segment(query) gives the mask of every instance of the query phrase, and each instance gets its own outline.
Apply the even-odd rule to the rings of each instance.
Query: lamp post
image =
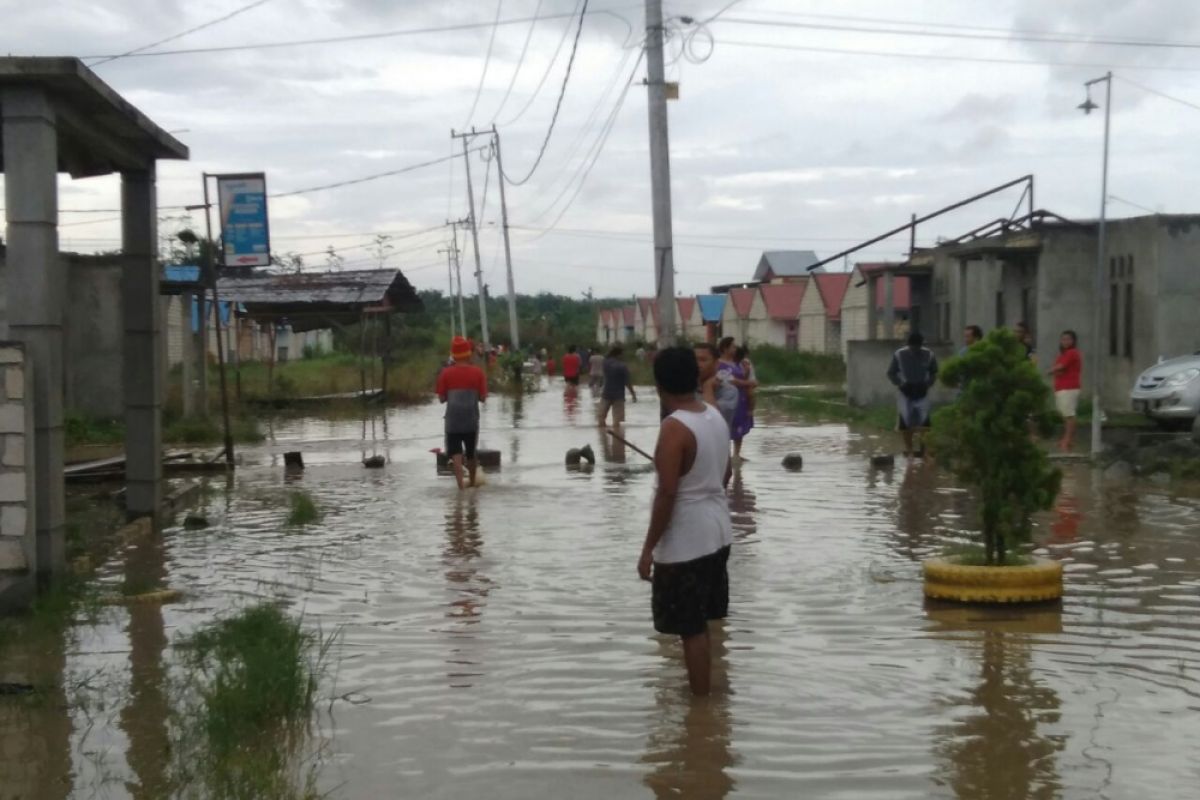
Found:
[[[1102,447],[1101,421],[1102,417],[1101,399],[1102,369],[1101,343],[1103,336],[1104,290],[1104,265],[1107,257],[1106,248],[1106,216],[1109,145],[1111,107],[1112,71],[1101,77],[1085,82],[1086,100],[1077,107],[1087,115],[1099,107],[1091,99],[1091,87],[1100,83],[1105,83],[1103,152],[1101,198],[1098,232],[1097,255],[1094,280],[1094,302],[1092,352],[1092,365],[1093,401],[1091,431],[1091,453],[1094,458],[1098,456]]]

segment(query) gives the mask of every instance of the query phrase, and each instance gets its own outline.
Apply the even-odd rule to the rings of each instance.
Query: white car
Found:
[[[1131,393],[1133,409],[1166,426],[1191,425],[1200,415],[1200,353],[1164,361],[1146,370],[1139,376]]]

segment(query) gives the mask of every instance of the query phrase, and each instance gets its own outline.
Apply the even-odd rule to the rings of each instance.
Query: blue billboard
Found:
[[[265,174],[261,173],[217,175],[223,256],[222,264],[226,267],[253,267],[270,265],[269,228],[268,222]]]

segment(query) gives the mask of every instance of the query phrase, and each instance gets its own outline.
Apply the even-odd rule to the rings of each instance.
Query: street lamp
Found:
[[[1101,422],[1102,416],[1101,400],[1102,368],[1101,343],[1103,336],[1104,284],[1104,266],[1106,259],[1106,219],[1109,142],[1111,107],[1112,71],[1101,77],[1085,82],[1086,100],[1077,107],[1087,115],[1100,107],[1091,98],[1091,88],[1098,83],[1105,83],[1104,116],[1104,128],[1101,199],[1098,233],[1097,256],[1094,280],[1094,302],[1092,352],[1093,401],[1091,431],[1091,453],[1094,459],[1099,456],[1102,446]]]

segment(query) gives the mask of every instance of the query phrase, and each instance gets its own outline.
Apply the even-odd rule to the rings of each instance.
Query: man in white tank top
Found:
[[[699,696],[710,692],[710,644],[707,621],[726,617],[728,606],[728,580],[727,565],[732,539],[732,525],[725,488],[731,475],[729,429],[720,412],[697,397],[699,370],[694,350],[675,346],[659,352],[654,365],[655,384],[666,416],[662,422],[655,457],[658,481],[649,526],[637,571],[642,579],[652,581],[652,611],[656,631],[681,636],[691,691]]]

